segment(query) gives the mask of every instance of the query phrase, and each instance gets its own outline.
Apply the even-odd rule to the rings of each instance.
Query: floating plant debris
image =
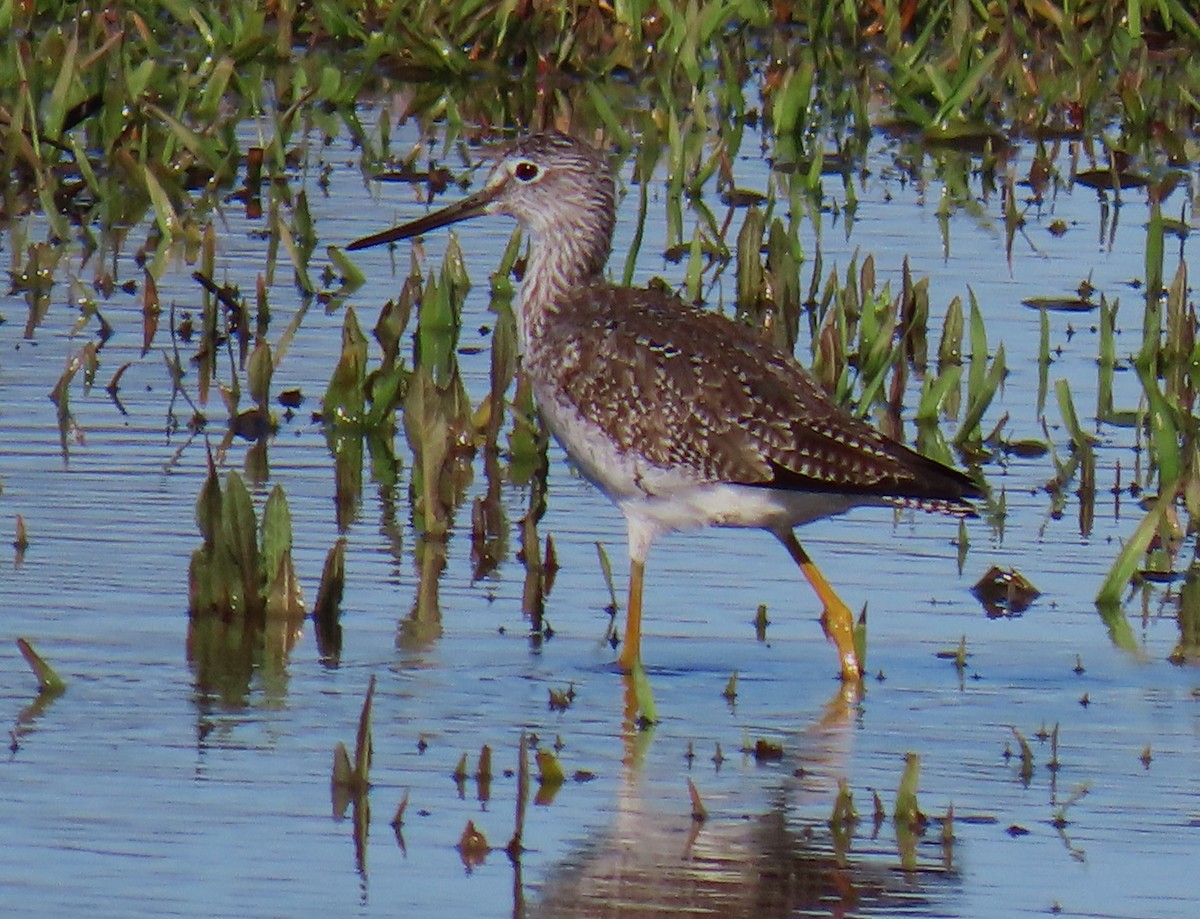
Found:
[[[1110,169],[1090,169],[1076,173],[1074,178],[1076,182],[1085,186],[1101,190],[1108,189],[1125,189],[1145,187],[1150,181],[1149,177],[1144,174],[1122,170]]]
[[[560,690],[548,688],[548,706],[551,711],[564,711],[568,709],[574,700],[576,695],[574,688],[574,684],[570,683],[566,689]]]
[[[970,656],[967,650],[967,640],[964,634],[955,648],[951,649],[941,650],[935,653],[935,657],[942,660],[950,660],[954,662],[956,670],[961,674],[965,669],[967,661]]]
[[[781,761],[785,752],[781,743],[760,738],[753,745],[752,752],[755,759],[758,763]]]
[[[1021,301],[1024,306],[1034,309],[1048,310],[1058,312],[1078,313],[1091,311],[1100,306],[1097,302],[1085,299],[1068,297],[1047,297],[1028,297]]]
[[[490,850],[487,840],[482,831],[478,829],[472,820],[468,820],[457,845],[463,863],[469,872],[484,863]]]
[[[1030,834],[1030,830],[1023,826],[1016,824],[1011,824],[1006,830],[1007,834],[1015,838],[1025,836]]]
[[[1026,611],[1040,595],[1040,591],[1019,572],[1014,569],[1003,569],[998,566],[992,566],[972,588],[972,592],[983,606],[989,618],[993,618],[1018,615]]]
[[[737,696],[737,688],[738,674],[736,670],[731,674],[721,695],[732,705],[735,701]]]

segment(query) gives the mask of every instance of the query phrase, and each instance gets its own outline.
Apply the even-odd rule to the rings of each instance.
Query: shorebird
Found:
[[[517,316],[519,345],[541,418],[579,470],[619,507],[627,523],[630,570],[626,623],[618,664],[627,670],[639,665],[645,563],[653,541],[665,533],[711,526],[761,528],[778,537],[823,604],[822,627],[837,649],[843,679],[854,681],[863,675],[853,639],[854,616],[797,540],[793,528],[862,505],[897,505],[962,516],[974,515],[969,499],[983,496],[980,487],[965,474],[908,448],[837,405],[791,355],[767,342],[759,331],[659,290],[615,286],[604,278],[616,216],[616,186],[605,156],[583,141],[553,131],[525,136],[500,151],[482,189],[456,203],[399,226],[357,240],[347,247],[355,250],[413,237],[456,222],[491,214],[514,216],[530,239]]]

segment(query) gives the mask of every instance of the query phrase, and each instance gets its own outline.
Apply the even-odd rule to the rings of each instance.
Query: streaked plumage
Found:
[[[641,581],[648,547],[663,532],[711,525],[766,528],[782,541],[824,602],[823,625],[838,647],[843,677],[856,679],[861,673],[851,640],[852,616],[793,537],[793,527],[861,505],[902,504],[957,515],[973,514],[969,500],[982,492],[966,475],[908,449],[837,406],[792,357],[764,340],[757,331],[658,290],[615,287],[604,280],[616,211],[615,185],[604,157],[584,143],[556,132],[528,136],[503,151],[481,191],[436,213],[352,243],[352,250],[407,237],[482,214],[499,213],[515,216],[532,238],[517,318],[524,365],[546,425],[585,475],[617,503],[628,523],[631,570],[629,613],[620,663],[630,667],[640,660]]]

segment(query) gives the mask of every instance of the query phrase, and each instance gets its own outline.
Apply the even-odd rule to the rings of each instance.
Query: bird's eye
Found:
[[[522,161],[515,166],[513,173],[518,180],[524,183],[533,182],[539,175],[540,171],[537,165],[528,161]]]

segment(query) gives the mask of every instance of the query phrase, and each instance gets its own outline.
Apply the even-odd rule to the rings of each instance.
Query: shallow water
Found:
[[[776,543],[760,533],[705,533],[664,539],[648,565],[645,655],[662,723],[641,733],[626,723],[623,681],[608,665],[606,589],[593,543],[606,544],[623,593],[623,527],[618,513],[552,450],[548,511],[538,531],[553,535],[561,567],[546,609],[554,638],[533,644],[520,608],[524,567],[510,555],[486,581],[471,580],[469,502],[460,507],[440,585],[441,637],[421,644],[398,640],[419,580],[407,507],[408,447],[397,437],[404,474],[394,493],[368,482],[348,537],[341,665],[323,665],[309,629],[284,659],[259,661],[246,693],[204,691],[187,659],[187,564],[199,541],[193,509],[207,467],[203,439],[168,432],[172,392],[158,344],[142,358],[140,300],[117,293],[101,306],[117,333],[105,346],[100,385],[71,395],[80,430],[63,461],[49,390],[83,337],[72,338],[62,288],[33,342],[22,338],[24,303],[4,297],[0,330],[0,532],[12,533],[19,513],[30,530],[29,551],[0,562],[0,697],[16,747],[0,769],[7,805],[0,826],[0,885],[6,910],[29,915],[223,915],[636,916],[654,914],[999,916],[1192,916],[1194,850],[1200,841],[1200,677],[1165,661],[1178,636],[1174,602],[1153,591],[1144,618],[1129,610],[1140,654],[1115,649],[1091,602],[1118,549],[1141,517],[1129,496],[1111,497],[1116,462],[1134,468],[1133,431],[1102,429],[1094,530],[1081,536],[1077,501],[1055,516],[1041,486],[1054,474],[1050,459],[1015,459],[987,474],[1009,511],[1001,530],[986,518],[967,524],[970,546],[959,572],[953,521],[870,509],[806,527],[803,542],[852,607],[870,606],[870,679],[863,699],[842,698],[811,594]],[[1094,189],[1065,188],[1029,220],[1007,263],[999,196],[951,217],[948,255],[935,211],[941,188],[930,162],[924,182],[902,181],[887,169],[894,143],[880,136],[852,225],[827,214],[820,240],[827,268],[873,252],[879,274],[898,285],[903,256],[930,282],[935,328],[949,299],[973,288],[986,317],[990,344],[1005,343],[1011,372],[989,419],[1008,411],[1011,437],[1036,437],[1038,314],[1020,305],[1024,297],[1069,294],[1083,277],[1121,303],[1130,351],[1140,342],[1140,294],[1127,283],[1143,273],[1144,200],[1130,197],[1110,245]],[[308,400],[268,445],[271,479],[286,488],[294,522],[296,563],[310,607],[325,554],[337,538],[330,459],[322,429],[310,419],[338,356],[342,316],[311,308],[273,383],[275,391],[299,386]],[[468,871],[455,846],[469,819],[501,850],[514,827],[518,734],[560,741],[568,780],[551,802],[529,806],[519,867],[498,850]],[[335,168],[327,194],[306,182],[321,243],[339,244],[422,210],[402,188],[367,186],[355,168]],[[352,741],[369,676],[377,676],[368,844],[356,851],[352,819],[331,816],[329,777],[334,744]],[[475,285],[466,307],[460,363],[475,401],[487,391],[487,278],[512,229],[498,220],[459,228]],[[1097,341],[1088,316],[1051,314],[1052,380],[1066,376],[1084,419],[1094,413]],[[935,818],[954,805],[953,844],[944,845],[936,821],[907,851],[889,821],[873,826],[871,789],[890,814],[908,751],[921,756],[920,808]],[[968,589],[991,564],[1019,568],[1043,593],[1023,617],[988,619]],[[263,225],[230,206],[221,231],[219,270],[249,292],[264,261]],[[369,283],[351,299],[365,327],[401,282],[408,254],[361,253]],[[13,639],[29,637],[70,684],[62,697],[42,703]],[[472,773],[482,744],[493,747],[496,772],[486,802],[472,779],[460,791],[450,773],[464,752]],[[680,281],[683,268],[659,259],[663,227],[650,224],[637,275]],[[841,849],[827,822],[843,778],[862,817]],[[184,263],[159,284],[164,303],[195,309],[200,292]],[[272,285],[273,337],[300,304],[285,269]],[[735,162],[740,187],[766,189],[766,166],[747,153]],[[1036,768],[1026,784],[1019,773],[1014,726],[1031,742]],[[506,485],[502,497],[511,529],[525,512],[526,491]],[[760,762],[738,751],[761,738],[781,744],[782,759]],[[121,415],[101,385],[126,360]],[[964,674],[938,655],[965,637],[970,655]],[[686,778],[699,788],[710,819],[693,826]],[[578,696],[565,712],[550,711],[547,694],[573,684]],[[623,205],[617,262],[630,242],[635,195]],[[1117,374],[1117,405],[1136,406],[1134,374]],[[771,615],[766,641],[755,641],[753,616],[761,602]],[[410,796],[400,840],[388,825],[404,792]],[[1058,449],[1067,449],[1051,394],[1046,416]],[[1034,736],[1058,725],[1058,770],[1048,768],[1051,741]],[[736,706],[720,695],[732,671],[739,672]],[[354,152],[338,141],[323,156],[347,164]],[[444,237],[426,240],[431,269],[439,265]],[[240,468],[247,447],[235,442],[225,463]],[[117,280],[142,274],[122,255]],[[1027,172],[1029,149],[1017,149],[1014,169]],[[1060,239],[1046,229],[1055,217],[1070,227]],[[486,487],[478,466],[471,495]]]

